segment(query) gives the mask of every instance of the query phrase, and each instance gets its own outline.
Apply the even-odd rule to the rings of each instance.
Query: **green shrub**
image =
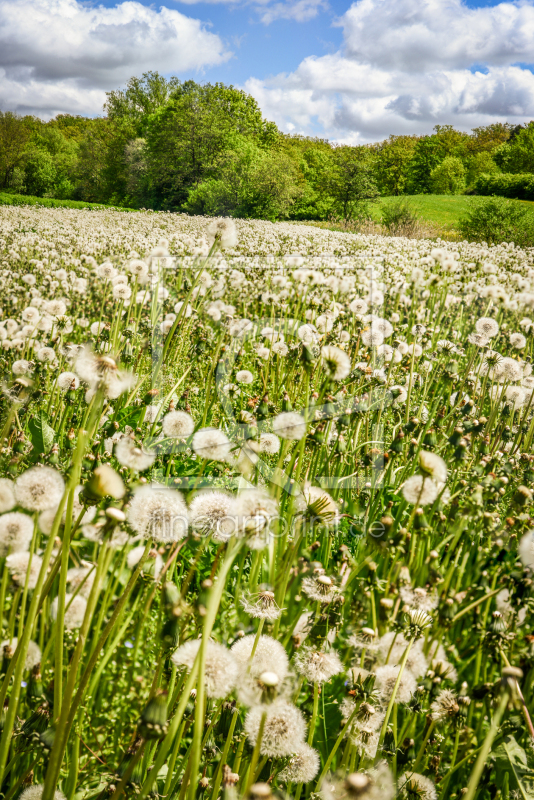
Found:
[[[382,223],[390,235],[399,236],[408,236],[413,235],[420,221],[419,216],[414,208],[406,198],[398,197],[384,204],[382,208]]]
[[[449,194],[447,195],[461,194],[465,191],[466,183],[466,170],[464,165],[460,158],[453,156],[447,156],[430,172],[430,185],[433,193],[438,194]]]
[[[463,236],[470,241],[484,241],[490,244],[496,244],[502,242],[513,242],[519,246],[534,246],[534,214],[519,203],[499,197],[494,196],[483,200],[473,200],[471,208],[467,215],[460,219],[459,228]]]
[[[534,174],[530,173],[524,173],[520,174],[483,174],[478,177],[473,186],[473,193],[479,195],[496,195],[504,197],[527,200],[534,200]]]

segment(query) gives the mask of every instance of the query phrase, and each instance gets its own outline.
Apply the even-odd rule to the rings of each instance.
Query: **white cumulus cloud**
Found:
[[[534,74],[524,64],[534,60],[534,5],[530,2],[504,2],[492,7],[469,8],[460,0],[358,0],[337,22],[343,27],[344,45],[339,52],[323,56],[306,58],[293,73],[277,75],[266,80],[250,79],[245,86],[257,99],[266,115],[287,131],[325,134],[331,138],[353,143],[372,141],[394,134],[430,132],[435,124],[451,124],[466,129],[498,120],[520,122],[534,117]]]
[[[138,2],[122,2],[111,8],[91,6],[77,0],[0,0],[0,107],[46,116],[65,111],[76,113],[101,113],[106,91],[122,84],[132,75],[151,70],[179,74],[184,71],[217,65],[230,56],[219,36],[207,30],[200,21],[186,16],[176,10],[163,7],[157,11]]]

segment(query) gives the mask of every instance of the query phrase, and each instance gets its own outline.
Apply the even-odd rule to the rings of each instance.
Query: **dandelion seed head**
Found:
[[[499,330],[499,324],[492,318],[484,317],[477,320],[475,326],[476,332],[489,339],[494,338],[498,334]]]
[[[23,513],[14,511],[6,513],[0,516],[0,557],[4,557],[11,553],[20,552],[28,550],[33,534],[34,525],[31,517]]]
[[[12,553],[6,557],[6,565],[14,582],[21,587],[27,586],[28,589],[32,590],[36,587],[42,564],[42,558],[34,553],[30,558],[30,553],[25,551],[20,551]]]
[[[408,503],[415,504],[419,506],[423,506],[431,504],[436,500],[439,494],[439,487],[431,478],[420,475],[413,475],[405,481],[401,488],[404,497]]]
[[[29,641],[24,665],[24,669],[30,671],[41,662],[42,654],[38,644],[32,640]],[[18,645],[18,637],[13,637],[11,640],[7,639],[0,643],[0,659],[3,654],[5,646],[9,646],[14,653]]]
[[[202,535],[211,535],[215,541],[224,542],[236,533],[238,528],[238,518],[235,497],[222,491],[207,491],[196,494],[189,506],[189,514],[192,527]]]
[[[87,604],[86,599],[79,594],[77,595],[65,593],[65,605],[64,626],[66,630],[74,630],[81,627],[85,615]],[[51,618],[55,621],[57,620],[59,599],[57,596],[52,602],[50,608],[50,612]]]
[[[239,666],[231,650],[216,642],[209,639],[206,646],[205,667],[205,684],[208,697],[218,699],[226,697],[232,690],[237,683],[239,672]],[[191,670],[201,644],[201,639],[193,639],[185,642],[172,654],[171,659],[176,666],[184,666],[189,670]]]
[[[274,433],[282,439],[298,441],[306,435],[306,421],[301,415],[296,412],[282,412],[275,417],[272,424]]]
[[[278,780],[284,783],[308,783],[315,778],[319,770],[320,764],[320,760],[318,752],[306,743],[300,745],[290,757],[286,765],[277,776]]]
[[[333,346],[326,346],[321,349],[321,354],[324,370],[331,380],[340,381],[347,377],[350,373],[351,369],[351,362],[349,357],[344,351],[337,347]]]
[[[260,434],[260,451],[272,455],[278,453],[280,449],[280,439],[273,433],[265,432]]]
[[[250,744],[253,748],[258,737],[262,717],[265,711],[266,716],[260,748],[261,755],[273,758],[277,758],[292,755],[297,747],[304,743],[306,727],[302,711],[285,700],[278,700],[267,706],[258,705],[250,709],[245,718],[244,727]]]
[[[218,428],[209,427],[200,429],[193,435],[192,446],[195,453],[202,458],[215,461],[226,461],[231,451],[232,445],[226,434]]]
[[[294,658],[295,667],[298,674],[302,675],[308,681],[315,684],[321,684],[329,681],[333,677],[343,671],[343,665],[337,653],[333,650],[328,652],[320,651],[305,646],[298,651]]]
[[[187,412],[180,410],[176,410],[168,413],[163,417],[162,424],[162,430],[165,437],[172,438],[186,438],[193,433],[195,426],[194,420]]]
[[[180,493],[171,489],[158,487],[157,485],[145,485],[136,489],[128,508],[128,521],[132,529],[146,539],[151,539],[162,542],[178,541],[184,538],[187,534],[189,522],[187,506]]]
[[[163,568],[163,560],[157,551],[153,549],[149,552],[148,557],[142,569],[143,574],[150,576],[157,580],[159,577]],[[130,550],[127,557],[127,565],[129,570],[132,571],[136,568],[144,553],[145,549],[145,545],[140,545]]]
[[[399,779],[398,784],[399,798],[402,800],[411,800],[415,797],[419,800],[437,800],[438,795],[435,785],[428,777],[412,772],[405,772]]]
[[[115,445],[115,456],[120,464],[134,471],[142,472],[150,467],[154,462],[156,457],[156,453],[148,451],[141,445],[139,445],[129,437],[123,435]]]
[[[394,687],[400,670],[399,666],[388,664],[376,668],[376,688],[384,702],[388,703],[393,693]],[[406,667],[403,671],[395,699],[395,703],[407,703],[415,692],[417,685],[415,677]]]
[[[0,478],[0,514],[10,511],[16,504],[14,489],[14,483],[12,480],[5,478]]]

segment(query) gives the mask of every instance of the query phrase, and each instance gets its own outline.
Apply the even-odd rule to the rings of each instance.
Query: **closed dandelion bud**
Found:
[[[37,744],[41,743],[41,735],[48,729],[49,725],[50,713],[48,703],[42,703],[36,710],[32,712],[24,722],[21,729],[21,735],[25,737],[28,741]]]
[[[323,409],[324,414],[329,418],[333,417],[335,414],[334,398],[330,395],[329,395]]]
[[[454,429],[452,434],[449,438],[449,443],[456,448],[459,444],[463,436],[463,429],[458,427]]]
[[[388,725],[384,738],[382,748],[384,753],[391,756],[395,755],[396,749],[396,743],[394,734],[392,729]]]
[[[179,604],[181,599],[180,593],[176,585],[169,581],[164,584],[163,591],[163,600],[165,608],[168,613],[172,613],[173,608]]]
[[[435,431],[431,429],[425,435],[423,439],[423,444],[428,447],[436,447],[438,443],[437,437]]]
[[[301,356],[304,367],[309,369],[316,359],[317,356],[311,348],[305,345],[302,347],[302,352]]]
[[[165,646],[172,649],[176,648],[179,645],[181,625],[177,616],[173,616],[164,623],[162,630],[162,640]]]
[[[139,734],[145,739],[160,739],[164,737],[168,730],[168,724],[167,717],[168,713],[167,694],[164,690],[159,689],[151,700],[147,704],[141,715],[138,726]]]
[[[229,732],[234,715],[238,713],[235,700],[230,703],[228,702],[224,702],[218,720],[214,730],[215,738],[223,738],[225,739]]]
[[[283,413],[284,412],[288,412],[293,410],[293,406],[291,402],[289,394],[285,390],[283,397],[282,404],[281,404]]]
[[[404,446],[404,441],[405,435],[400,429],[395,438],[391,444],[390,449],[393,453],[398,454],[402,453]]]
[[[110,496],[116,499],[121,499],[124,495],[126,490],[121,477],[108,465],[104,464],[99,466],[94,469],[91,477],[85,485],[81,494],[80,498],[91,504],[98,503],[104,496]]]
[[[325,439],[324,430],[323,426],[317,426],[316,431],[310,436],[310,440],[318,445],[322,445]]]
[[[39,698],[43,696],[43,687],[41,671],[41,667],[40,663],[35,665],[31,671],[30,677],[28,683],[28,696],[34,698]]]
[[[14,652],[12,645],[8,644],[3,646],[2,659],[1,674],[6,674],[7,670],[8,670],[11,659],[13,658]]]
[[[414,520],[414,530],[423,530],[428,528],[429,524],[424,514],[423,509],[417,509]]]
[[[336,452],[340,454],[344,454],[347,450],[347,443],[344,437],[345,436],[340,435],[337,440],[336,443]]]
[[[344,428],[349,426],[351,421],[351,416],[348,414],[342,414],[342,415],[338,417],[337,422],[339,426],[340,427]]]
[[[54,743],[56,732],[55,726],[51,726],[47,728],[40,734],[39,739],[41,745],[46,751],[50,751],[52,748]]]
[[[250,788],[247,797],[251,800],[271,800],[273,797],[272,791],[270,785],[267,783],[254,783]]]
[[[256,414],[257,418],[261,420],[266,418],[269,414],[268,396],[269,395],[265,394],[259,404],[256,410]]]
[[[225,788],[234,786],[238,783],[239,779],[239,774],[233,773],[226,763],[223,768],[222,786]]]
[[[528,487],[524,486],[519,486],[517,490],[512,499],[512,503],[517,506],[522,507],[527,505],[531,502],[533,493]]]

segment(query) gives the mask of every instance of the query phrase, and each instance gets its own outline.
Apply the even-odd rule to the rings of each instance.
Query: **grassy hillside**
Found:
[[[31,206],[39,205],[44,207],[57,208],[92,209],[97,209],[114,208],[121,211],[136,211],[133,209],[110,206],[82,201],[66,200],[62,200],[51,198],[45,198],[26,195],[22,195],[0,192],[0,205],[11,205],[18,206],[33,205]]]
[[[472,196],[460,195],[424,195],[420,194],[406,197],[424,222],[434,223],[440,227],[453,229],[457,227],[459,220],[468,210],[471,204],[478,199]],[[373,209],[373,218],[379,221],[381,205],[394,199],[389,197],[382,197]],[[534,201],[517,201],[529,206],[534,207]]]

